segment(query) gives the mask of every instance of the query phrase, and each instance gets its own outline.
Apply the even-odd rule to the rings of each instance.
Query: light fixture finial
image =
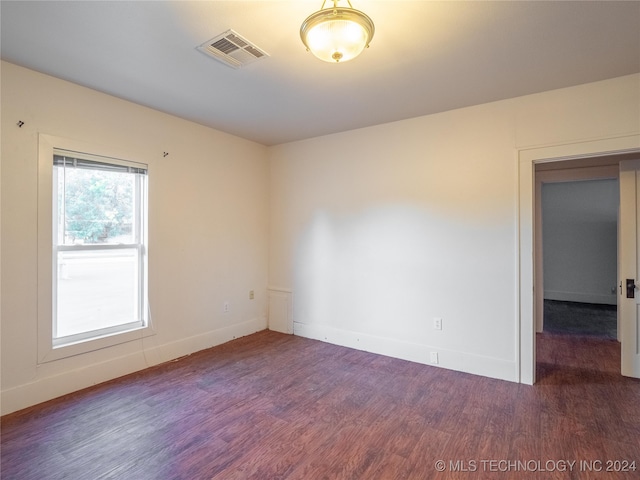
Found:
[[[333,0],[333,7],[324,8],[326,0],[322,4],[320,10],[307,17],[301,26],[300,33],[303,44],[318,58],[327,62],[344,62],[355,58],[368,46],[374,34],[375,28],[373,22],[366,14],[353,8],[350,1],[348,1],[349,7],[338,7],[338,0]]]

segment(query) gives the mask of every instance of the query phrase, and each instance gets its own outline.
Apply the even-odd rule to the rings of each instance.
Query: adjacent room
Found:
[[[0,301],[1,475],[11,479],[219,479],[636,478],[640,464],[640,242],[640,2],[440,1],[1,1]]]
[[[547,183],[542,184],[542,222],[544,278],[544,331],[555,333],[590,335],[617,340],[617,246],[619,191],[619,179],[615,178]]]

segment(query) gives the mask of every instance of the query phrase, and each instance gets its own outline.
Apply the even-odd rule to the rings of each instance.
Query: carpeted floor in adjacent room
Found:
[[[617,339],[617,305],[592,304],[550,300],[544,300],[544,332],[558,334],[573,334],[595,336]]]

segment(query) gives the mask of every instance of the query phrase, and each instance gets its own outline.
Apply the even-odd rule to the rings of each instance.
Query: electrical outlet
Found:
[[[439,363],[438,358],[438,352],[430,352],[430,363],[433,364],[437,364]]]
[[[250,290],[249,293],[249,299],[252,300],[254,299],[254,290]]]
[[[434,327],[434,329],[438,330],[442,330],[442,318],[438,317],[434,317],[433,321]]]
[[[228,301],[225,301],[223,304],[223,312],[225,313],[229,313],[230,310],[230,306]]]

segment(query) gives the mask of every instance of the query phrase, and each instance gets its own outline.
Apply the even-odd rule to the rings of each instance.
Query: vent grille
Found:
[[[236,32],[232,30],[228,30],[197,47],[198,50],[227,65],[237,69],[247,65],[255,61],[269,56],[267,53],[241,36]]]

